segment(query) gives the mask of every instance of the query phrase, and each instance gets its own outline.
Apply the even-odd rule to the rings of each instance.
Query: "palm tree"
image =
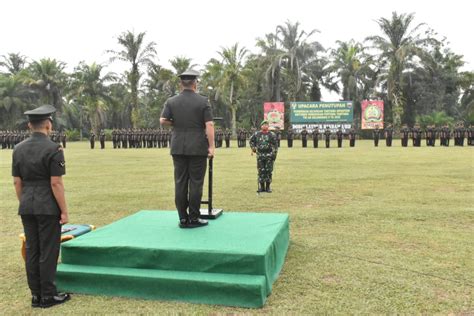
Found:
[[[66,81],[67,76],[64,72],[65,64],[62,62],[55,59],[46,58],[39,61],[33,61],[29,68],[28,77],[25,79],[25,83],[40,94],[41,102],[47,103],[53,105],[57,110],[59,114],[62,112],[63,100],[62,96]]]
[[[127,74],[127,80],[130,86],[131,98],[130,121],[135,128],[139,120],[138,113],[138,108],[139,104],[138,93],[141,78],[143,74],[141,67],[145,65],[150,65],[157,52],[155,48],[156,44],[155,42],[144,43],[144,39],[146,32],[139,33],[138,35],[130,31],[125,31],[118,38],[118,42],[124,48],[120,51],[108,50],[107,52],[113,55],[110,59],[111,62],[118,60],[130,63],[131,67]]]
[[[25,69],[27,63],[26,58],[25,56],[21,55],[18,53],[10,53],[6,56],[7,55],[2,55],[3,61],[0,61],[0,67],[2,67],[6,68],[8,74],[14,75],[17,74],[24,69]]]
[[[391,19],[381,18],[376,21],[384,36],[372,36],[365,39],[372,42],[374,47],[380,51],[379,57],[383,70],[381,79],[386,82],[387,98],[392,108],[393,122],[395,126],[399,127],[401,123],[401,116],[406,105],[406,99],[403,93],[402,86],[402,75],[404,70],[408,68],[413,56],[423,54],[421,47],[433,39],[427,38],[421,38],[418,32],[423,23],[419,24],[412,28],[411,27],[414,20],[414,14],[399,14],[393,11]]]
[[[104,67],[95,63],[88,65],[83,62],[81,62],[72,75],[72,80],[70,86],[70,95],[81,108],[81,117],[86,117],[90,124],[90,127],[97,133],[105,126],[106,118],[107,104],[111,102],[111,98],[108,91],[107,83],[112,82],[116,80],[115,75],[112,73],[101,74]]]
[[[222,59],[222,81],[220,88],[226,95],[229,103],[229,107],[231,111],[232,133],[236,136],[236,115],[238,104],[236,97],[238,91],[244,82],[242,73],[244,58],[248,51],[245,47],[239,48],[237,43],[229,48],[222,48],[222,51],[218,52]]]
[[[3,128],[10,129],[14,129],[21,123],[21,119],[23,116],[23,112],[27,109],[29,104],[28,99],[28,90],[22,85],[22,79],[15,75],[11,76],[0,75],[0,124]]]
[[[323,45],[316,41],[309,42],[309,38],[314,34],[319,31],[315,29],[308,32],[299,29],[300,25],[297,21],[295,24],[288,21],[283,25],[279,25],[276,32],[277,40],[281,47],[282,52],[278,57],[280,65],[284,68],[283,76],[286,81],[288,100],[296,101],[303,87],[303,80],[309,67],[318,59],[317,54],[324,51]]]

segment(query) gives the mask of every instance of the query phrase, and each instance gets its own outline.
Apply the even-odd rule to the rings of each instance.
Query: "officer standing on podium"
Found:
[[[179,75],[181,93],[168,99],[165,103],[160,119],[161,124],[173,127],[171,142],[171,153],[174,165],[175,195],[175,202],[180,220],[179,227],[184,228],[191,228],[205,226],[208,222],[199,218],[204,179],[207,165],[207,158],[213,158],[215,149],[214,136],[214,124],[210,106],[207,98],[196,93],[198,72],[190,69]]]
[[[70,295],[58,293],[55,284],[56,270],[60,247],[61,225],[68,223],[68,211],[65,198],[62,177],[65,173],[65,161],[62,147],[49,139],[52,128],[52,115],[56,110],[52,105],[43,105],[33,110],[25,112],[29,121],[28,125],[32,132],[32,136],[18,144],[13,151],[12,166],[12,175],[14,179],[14,185],[19,203],[19,212],[22,222],[26,239],[26,256],[25,260],[28,285],[32,295],[31,306],[45,308],[63,303],[70,299]]]

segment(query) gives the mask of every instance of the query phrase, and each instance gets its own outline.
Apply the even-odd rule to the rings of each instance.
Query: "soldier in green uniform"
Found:
[[[407,125],[405,123],[400,131],[401,137],[401,143],[402,147],[407,147],[408,145],[408,140],[410,131]]]
[[[393,132],[393,128],[391,124],[388,124],[384,131],[385,141],[386,139],[386,145],[387,147],[391,147],[392,146]]]
[[[277,145],[279,149],[280,148],[281,138],[281,131],[279,127],[276,127],[275,129],[275,133],[277,141]]]
[[[213,158],[215,149],[214,138],[214,124],[210,106],[207,98],[196,93],[198,72],[189,70],[179,75],[180,81],[181,93],[168,99],[165,103],[160,119],[161,125],[173,126],[171,145],[171,153],[174,165],[175,193],[175,202],[179,217],[179,228],[191,228],[205,226],[208,222],[199,218],[204,179],[207,165],[207,158]]]
[[[338,148],[342,148],[343,134],[341,127],[340,126],[336,132],[336,136],[337,140]]]
[[[327,126],[324,133],[325,137],[325,144],[326,148],[329,148],[330,146],[331,131],[329,127],[330,126]]]
[[[313,148],[318,148],[319,136],[319,127],[317,126],[313,129],[312,134],[313,144]]]
[[[303,128],[301,132],[302,147],[305,148],[307,147],[307,140],[308,132],[305,125],[304,127],[303,125]]]
[[[29,120],[29,127],[33,133],[30,137],[16,146],[13,152],[12,167],[12,173],[15,189],[19,203],[19,212],[22,222],[26,239],[26,270],[28,285],[32,295],[31,307],[40,307],[44,308],[63,303],[70,299],[70,295],[58,293],[55,284],[56,270],[60,247],[61,225],[68,222],[68,211],[65,198],[62,177],[65,173],[65,163],[64,154],[61,146],[51,141],[48,137],[52,130],[52,115],[56,110],[53,106],[43,105],[33,110],[25,112]]]
[[[287,131],[287,146],[288,148],[292,148],[293,144],[294,134],[292,127],[289,127]]]
[[[356,136],[356,132],[354,128],[351,128],[349,132],[349,137],[350,147],[354,147],[355,145]]]
[[[378,125],[376,125],[374,131],[373,129],[373,134],[374,146],[377,147],[378,147],[378,144],[380,136],[380,130]]]
[[[96,136],[94,132],[92,131],[91,130],[90,137],[90,148],[93,149],[94,149],[95,145],[95,136]]]
[[[261,130],[253,134],[250,139],[250,145],[252,152],[257,154],[258,184],[259,182],[258,193],[265,192],[272,193],[271,187],[273,166],[277,155],[278,148],[275,134],[269,130],[269,123],[265,119],[261,124]]]
[[[105,147],[105,134],[104,130],[101,130],[99,136],[99,138],[101,149],[104,149]]]
[[[226,148],[229,148],[230,146],[230,141],[232,133],[229,129],[226,129],[225,132],[224,136],[225,138]]]

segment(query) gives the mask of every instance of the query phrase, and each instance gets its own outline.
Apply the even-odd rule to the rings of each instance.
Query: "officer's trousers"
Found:
[[[288,146],[287,144],[288,148],[294,147],[293,146],[293,139],[287,139]]]
[[[197,220],[200,214],[200,208],[203,188],[203,184],[207,166],[207,156],[197,156],[173,155],[175,188],[175,203],[179,216],[180,220],[184,219]],[[189,207],[189,215],[187,210]]]
[[[26,241],[26,263],[27,281],[32,294],[44,297],[58,295],[55,284],[56,270],[60,247],[61,229],[58,216],[48,215],[21,215]]]

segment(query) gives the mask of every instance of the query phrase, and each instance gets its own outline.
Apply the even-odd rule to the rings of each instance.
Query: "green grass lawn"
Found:
[[[273,193],[257,197],[256,160],[248,148],[218,149],[214,165],[214,206],[230,211],[284,212],[290,215],[290,248],[282,271],[264,308],[255,310],[174,302],[78,295],[65,305],[42,311],[49,314],[107,314],[218,313],[326,314],[425,314],[474,313],[474,152],[472,147],[401,148],[398,139],[391,149],[382,144],[376,149],[370,141],[358,141],[355,148],[326,148],[302,148],[298,140],[295,148],[281,148],[275,165]],[[111,149],[111,142],[106,150],[90,150],[87,143],[69,143],[65,151],[67,174],[64,178],[71,223],[89,223],[100,227],[143,209],[174,210],[174,194],[172,162],[168,149]],[[2,314],[29,314],[31,308],[18,235],[22,232],[11,175],[11,151],[3,149],[0,153],[1,233],[0,245],[2,262],[0,289],[0,310]]]

